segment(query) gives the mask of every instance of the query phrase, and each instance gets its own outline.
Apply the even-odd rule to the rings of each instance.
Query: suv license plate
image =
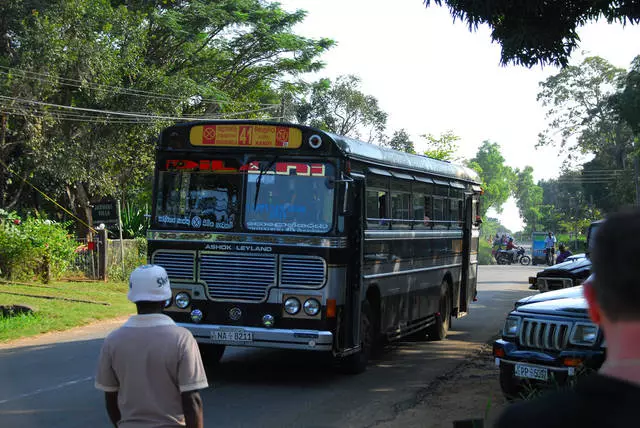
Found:
[[[252,332],[247,332],[243,330],[215,330],[211,332],[211,339],[216,342],[235,343],[248,343],[253,341],[253,336]]]
[[[546,381],[548,380],[548,369],[533,366],[522,364],[516,364],[514,373],[516,377],[525,378]]]

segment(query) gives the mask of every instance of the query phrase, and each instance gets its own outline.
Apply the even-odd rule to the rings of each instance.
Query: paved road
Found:
[[[453,323],[453,330],[447,340],[440,342],[403,342],[386,351],[364,374],[352,377],[337,374],[321,360],[304,354],[278,351],[229,348],[219,368],[208,374],[213,387],[203,392],[206,427],[367,427],[392,420],[397,413],[411,407],[418,396],[425,395],[432,380],[452,370],[496,334],[514,301],[529,294],[527,277],[538,270],[532,267],[514,266],[480,267],[478,302],[474,303],[468,316]],[[58,427],[71,428],[109,426],[100,393],[93,389],[93,377],[96,359],[103,336],[117,324],[108,325],[55,336],[56,343],[49,339],[34,341],[28,346],[12,347],[0,346],[0,427]]]

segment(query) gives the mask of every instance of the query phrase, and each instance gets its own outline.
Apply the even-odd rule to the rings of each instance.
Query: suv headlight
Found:
[[[506,320],[503,329],[503,337],[515,337],[518,335],[520,324],[520,317],[515,317],[509,316]]]
[[[573,329],[570,340],[571,343],[577,345],[591,346],[595,344],[598,336],[599,328],[595,324],[587,323],[576,323]]]

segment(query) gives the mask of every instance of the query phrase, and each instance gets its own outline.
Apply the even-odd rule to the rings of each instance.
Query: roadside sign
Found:
[[[116,202],[115,200],[108,199],[104,199],[98,202],[92,203],[92,209],[93,225],[96,226],[102,223],[106,225],[109,224],[117,224],[118,220]]]

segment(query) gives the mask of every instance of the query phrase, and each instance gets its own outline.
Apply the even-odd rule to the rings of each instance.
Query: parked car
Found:
[[[543,270],[537,273],[535,277],[529,277],[529,283],[532,284],[532,289],[537,289],[542,293],[555,290],[573,287],[580,285],[591,274],[591,262],[588,256],[593,244],[595,238],[595,234],[601,222],[600,220],[592,223],[589,227],[587,235],[587,249],[584,255],[578,255],[570,256],[565,262],[550,266]]]
[[[532,388],[538,388],[542,386],[563,385],[582,373],[599,369],[604,360],[606,346],[601,330],[590,321],[587,312],[587,304],[582,294],[582,286],[578,286],[526,297],[516,302],[515,308],[506,318],[501,339],[496,340],[493,345],[493,354],[500,371],[500,385],[505,398],[512,399],[525,394]]]

